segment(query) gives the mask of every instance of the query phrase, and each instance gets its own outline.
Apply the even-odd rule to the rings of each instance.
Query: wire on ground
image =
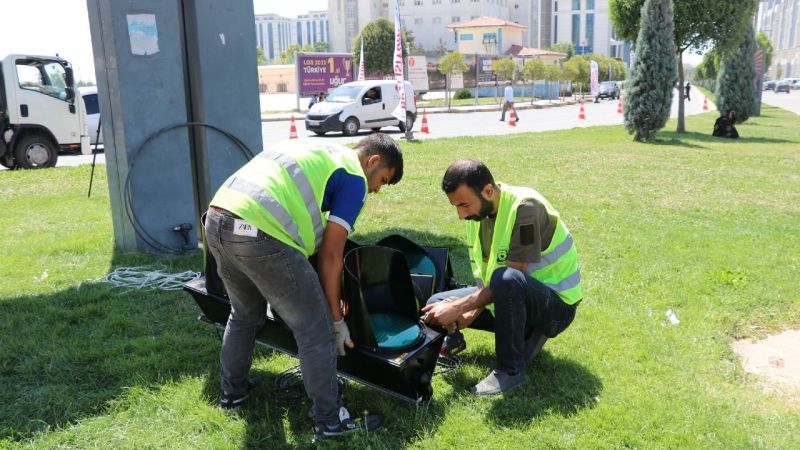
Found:
[[[168,273],[163,271],[163,269],[155,269],[147,267],[120,267],[109,273],[106,277],[106,281],[116,287],[123,288],[146,289],[175,290],[180,290],[183,284],[194,280],[200,277],[202,273],[191,271],[186,271],[178,273]]]

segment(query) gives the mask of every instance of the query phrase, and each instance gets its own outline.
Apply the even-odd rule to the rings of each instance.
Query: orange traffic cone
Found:
[[[620,96],[618,103],[617,112],[618,114],[622,114],[623,112],[623,106],[621,101],[621,97]]]
[[[516,127],[517,118],[514,110],[512,109],[510,113],[509,122],[508,120],[508,125],[512,127]]]
[[[585,120],[586,118],[584,107],[584,103],[582,99],[581,102],[580,110],[578,118],[581,120]]]
[[[421,128],[421,133],[428,134],[429,134],[428,120],[427,119],[426,115],[426,111],[427,110],[423,109],[422,123]]]
[[[703,110],[705,111],[709,110],[709,108],[707,102],[707,97],[704,97]]]
[[[298,139],[294,116],[292,115],[290,119],[290,132],[289,139]]]

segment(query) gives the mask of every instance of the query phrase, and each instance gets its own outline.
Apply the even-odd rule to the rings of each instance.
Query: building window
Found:
[[[405,19],[402,19],[401,17],[401,26],[405,26]]]
[[[454,16],[452,17],[451,18],[451,23],[459,23],[460,21],[460,17],[458,16]]]
[[[556,16],[557,17],[553,17],[553,35],[552,42],[554,43],[558,43],[558,17]]]
[[[442,0],[432,0],[432,4],[435,5],[440,5],[442,2]]]
[[[434,24],[441,24],[441,17],[433,17],[432,22]]]
[[[477,18],[480,16],[476,16],[474,15],[469,18],[472,20]]]
[[[484,33],[483,36],[483,43],[496,43],[497,41],[497,34],[495,33]]]
[[[573,45],[577,47],[580,43],[580,14],[572,14],[572,41]]]
[[[572,10],[580,10],[580,0],[573,0],[572,3]]]
[[[421,18],[415,18],[414,20],[414,24],[417,25],[421,25],[423,23],[423,19]]]
[[[594,0],[586,0],[586,9],[589,10],[594,10],[595,8],[595,4]]]
[[[405,6],[405,0],[398,0],[398,6]]]
[[[552,2],[554,3],[554,12],[558,12],[558,1],[557,1]]]
[[[591,49],[593,47],[594,31],[594,13],[590,13],[586,15],[586,31],[585,37],[587,42],[587,46]]]
[[[451,0],[451,2],[450,0],[451,4],[460,3],[460,0]]]
[[[473,40],[473,34],[469,33],[470,34],[461,34],[459,38],[460,38],[461,41],[469,41]]]
[[[417,6],[423,6],[423,0],[414,0],[414,5]]]

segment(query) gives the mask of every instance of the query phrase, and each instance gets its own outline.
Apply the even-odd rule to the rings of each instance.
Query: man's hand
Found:
[[[426,306],[422,308],[422,312],[426,313],[422,317],[423,321],[441,326],[447,328],[454,327],[455,322],[461,317],[461,313],[457,305],[453,303],[445,301],[441,301]]]
[[[337,351],[340,356],[345,356],[345,344],[349,348],[354,348],[354,344],[350,337],[349,329],[343,318],[333,322],[334,326],[335,336],[335,340]]]

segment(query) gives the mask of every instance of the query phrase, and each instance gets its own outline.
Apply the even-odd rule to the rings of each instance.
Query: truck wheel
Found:
[[[343,130],[342,131],[344,135],[349,136],[355,136],[358,132],[360,125],[358,119],[354,117],[349,117],[345,122],[343,126]]]
[[[55,167],[58,156],[58,151],[54,144],[47,138],[38,134],[32,134],[24,137],[17,143],[15,151],[16,164],[18,168],[36,168]]]

